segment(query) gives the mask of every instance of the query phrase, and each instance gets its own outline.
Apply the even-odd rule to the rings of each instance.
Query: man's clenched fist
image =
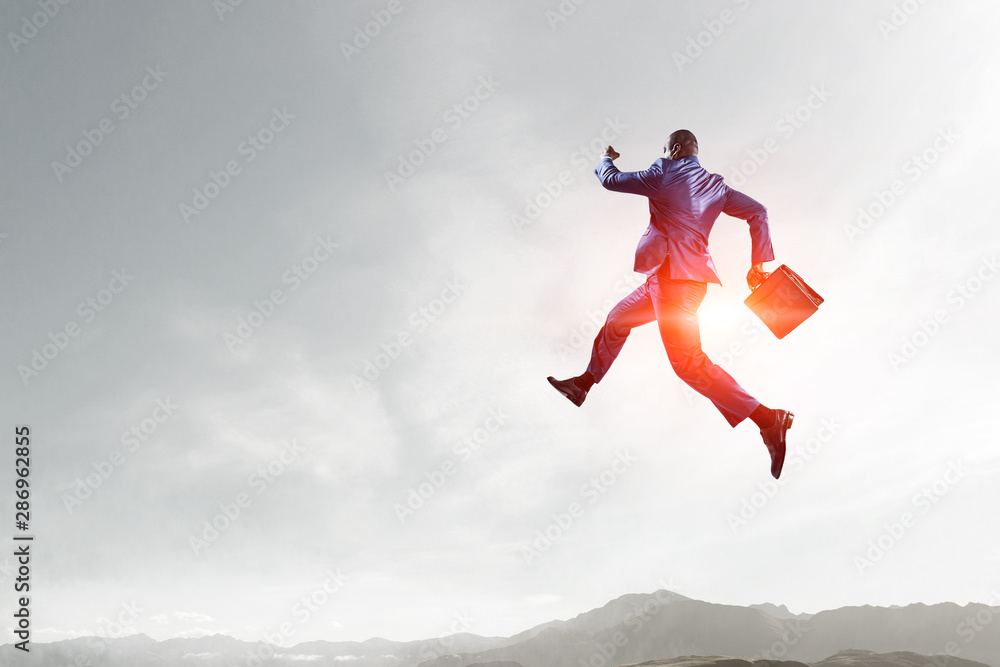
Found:
[[[763,263],[753,263],[746,277],[747,283],[751,290],[755,289],[767,278],[769,274],[763,271]]]

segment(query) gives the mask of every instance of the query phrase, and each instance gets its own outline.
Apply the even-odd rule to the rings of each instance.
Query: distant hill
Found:
[[[560,625],[547,624],[545,631],[512,645],[429,661],[421,667],[460,667],[477,662],[512,661],[527,667],[579,667],[586,664],[620,665],[683,656],[729,656],[814,663],[829,659],[848,648],[888,654],[905,650],[927,656],[949,654],[996,667],[1000,667],[1000,623],[977,625],[982,629],[972,634],[968,619],[992,617],[994,611],[985,605],[919,604],[896,608],[848,607],[811,615],[782,614],[782,619],[758,608],[721,605],[667,595],[665,590],[650,595],[626,596]],[[940,667],[941,659],[926,659],[919,667]],[[607,625],[597,631],[596,618]]]
[[[744,607],[702,602],[663,589],[650,594],[629,594],[570,619],[547,622],[509,637],[485,637],[464,633],[441,638],[404,642],[375,638],[362,642],[309,641],[290,647],[277,647],[261,642],[245,642],[223,635],[156,641],[143,634],[113,639],[91,637],[34,645],[29,657],[9,644],[0,647],[0,666],[56,667],[88,664],[103,667],[169,667],[195,664],[201,667],[265,666],[270,667],[345,667],[602,667],[630,665],[671,665],[675,667],[983,667],[1000,667],[1000,622],[991,623],[1000,609],[978,604],[914,604],[903,607],[848,607],[811,614],[791,614],[786,607],[768,603]]]
[[[824,660],[812,663],[812,667],[980,667],[985,663],[949,656],[936,656],[932,658],[914,653],[899,651],[882,654],[857,649],[842,651]]]
[[[774,617],[782,620],[789,619],[806,619],[812,616],[806,613],[795,614],[789,611],[785,605],[776,605],[768,603],[750,605],[750,608],[757,609],[766,613]]]
[[[793,661],[752,660],[727,656],[684,656],[662,660],[649,661],[621,667],[637,667],[641,665],[645,667],[766,667],[811,667],[804,663]]]
[[[938,660],[908,652],[898,652],[883,654],[860,650],[845,650],[819,662],[809,664],[795,661],[753,660],[723,656],[686,656],[662,660],[649,661],[623,667],[710,667],[929,667],[982,667],[982,663],[945,656]]]

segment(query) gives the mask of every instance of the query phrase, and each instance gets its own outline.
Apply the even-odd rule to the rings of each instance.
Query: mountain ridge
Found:
[[[463,632],[445,637],[401,642],[372,636],[364,642],[313,640],[287,646],[240,640],[224,634],[156,641],[142,632],[118,638],[84,637],[32,645],[31,662],[11,644],[0,645],[0,664],[60,667],[69,664],[98,664],[109,667],[129,667],[153,662],[163,667],[197,662],[202,667],[301,665],[304,661],[316,666],[349,664],[353,667],[466,667],[474,664],[495,667],[611,667],[615,665],[669,665],[687,667],[682,659],[699,660],[714,667],[763,666],[858,667],[876,665],[883,667],[1000,667],[1000,623],[991,623],[1000,610],[977,602],[962,606],[951,602],[885,607],[867,605],[842,607],[810,614],[792,614],[785,606],[768,603],[747,606],[729,605],[700,601],[663,589],[651,593],[629,593],[570,618],[542,623],[508,637],[487,637]]]

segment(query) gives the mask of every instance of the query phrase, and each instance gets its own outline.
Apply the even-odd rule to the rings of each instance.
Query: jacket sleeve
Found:
[[[634,194],[651,197],[656,193],[661,177],[660,171],[655,163],[649,169],[639,172],[620,172],[610,158],[604,157],[595,169],[595,173],[605,188],[612,191]]]
[[[747,221],[752,241],[751,258],[752,263],[770,261],[774,259],[769,230],[767,211],[763,205],[746,195],[726,185],[727,189],[723,212],[727,215]]]

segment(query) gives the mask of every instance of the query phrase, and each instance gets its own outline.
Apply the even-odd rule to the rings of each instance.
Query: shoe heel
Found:
[[[786,423],[786,430],[791,428],[794,418],[794,413],[789,412],[787,416]]]

